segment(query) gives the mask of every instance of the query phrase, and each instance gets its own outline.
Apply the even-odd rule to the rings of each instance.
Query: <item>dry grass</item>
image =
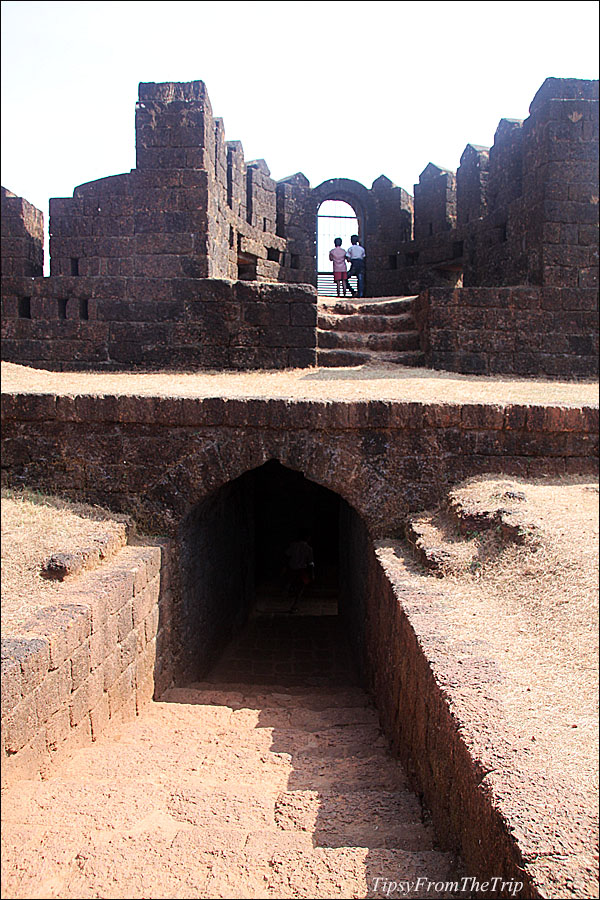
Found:
[[[536,771],[568,774],[593,806],[597,805],[598,773],[598,481],[590,478],[547,479],[534,481],[483,477],[471,479],[454,492],[469,508],[492,511],[508,504],[505,497],[507,489],[524,494],[526,499],[510,503],[533,537],[523,545],[500,544],[495,533],[472,535],[469,543],[476,542],[477,562],[443,578],[444,616],[456,646],[483,641],[477,652],[499,662],[504,678],[498,696]],[[432,575],[420,575],[422,580],[431,584]]]
[[[60,602],[61,583],[42,578],[42,566],[48,557],[56,553],[73,553],[104,541],[107,536],[123,537],[128,521],[126,517],[113,514],[98,507],[69,502],[32,491],[3,489],[1,514],[2,536],[2,589],[1,622],[3,635],[15,634],[25,621],[40,608]]]
[[[598,381],[557,381],[542,379],[472,376],[392,365],[373,367],[367,365],[343,368],[302,369],[277,371],[227,372],[222,371],[130,373],[87,372],[83,373],[51,372],[3,362],[2,367],[3,392],[52,393],[71,396],[81,394],[177,397],[210,397],[342,401],[372,400],[462,403],[532,403],[546,405],[580,406],[598,403]]]

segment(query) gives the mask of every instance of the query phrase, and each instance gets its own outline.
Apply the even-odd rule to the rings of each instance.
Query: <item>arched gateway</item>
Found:
[[[356,551],[368,532],[359,514],[338,494],[308,479],[301,473],[270,460],[221,486],[197,502],[180,524],[173,543],[176,580],[173,593],[175,603],[171,623],[171,650],[176,681],[201,678],[205,676],[229,640],[246,624],[253,613],[291,615],[291,604],[286,585],[286,550],[300,533],[307,534],[314,552],[315,576],[303,599],[303,610],[318,615],[339,615],[346,625],[361,619],[352,608],[355,602],[352,587],[357,578],[352,569],[360,555]],[[362,636],[356,630],[352,637],[358,657]]]
[[[331,275],[331,264],[327,262],[327,255],[323,251],[322,243],[326,235],[330,238],[332,247],[334,234],[329,234],[327,229],[323,227],[323,216],[328,216],[327,207],[330,201],[336,201],[340,204],[345,204],[345,208],[333,213],[335,217],[342,216],[352,223],[352,227],[343,231],[344,222],[340,219],[339,229],[345,245],[349,244],[350,233],[357,233],[362,244],[366,245],[373,232],[373,225],[375,218],[375,211],[372,194],[364,185],[350,179],[337,178],[325,181],[311,192],[311,203],[314,208],[315,220],[315,236],[317,248],[317,287],[320,294],[333,295],[335,292]],[[368,286],[368,275],[365,282]]]

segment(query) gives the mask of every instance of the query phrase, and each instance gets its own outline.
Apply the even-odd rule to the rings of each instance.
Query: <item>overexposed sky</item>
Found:
[[[532,97],[546,77],[598,78],[598,6],[595,2],[375,2],[163,2],[159,0],[107,2],[38,2],[3,0],[2,11],[2,184],[47,213],[48,197],[70,196],[78,184],[131,169],[135,164],[134,111],[139,81],[205,81],[215,114],[223,118],[227,139],[241,140],[247,159],[265,158],[276,180],[302,170],[313,186],[330,177],[352,177],[368,186],[382,173],[410,192],[428,161],[455,170],[466,143],[490,145],[500,118],[526,118]]]

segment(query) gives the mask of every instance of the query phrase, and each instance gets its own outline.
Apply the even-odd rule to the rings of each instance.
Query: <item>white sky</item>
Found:
[[[546,77],[598,78],[598,4],[594,2],[379,2],[164,2],[153,0],[130,2],[2,2],[2,184],[47,213],[48,197],[70,196],[78,184],[131,169],[135,164],[134,110],[139,81],[205,81],[215,114],[223,118],[227,139],[242,140],[246,159],[265,158],[276,180],[302,170],[313,186],[330,177],[352,177],[368,186],[382,173],[410,192],[428,161],[455,170],[467,142],[490,146],[500,118],[526,118],[530,101]]]

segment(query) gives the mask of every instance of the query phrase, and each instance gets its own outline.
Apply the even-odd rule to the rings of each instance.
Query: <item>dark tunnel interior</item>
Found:
[[[203,677],[221,657],[228,644],[248,628],[270,629],[275,642],[281,642],[285,637],[327,629],[342,634],[353,617],[352,606],[358,595],[356,574],[351,572],[356,555],[353,549],[362,524],[359,515],[337,494],[276,461],[272,460],[228,483],[200,502],[182,525],[179,538],[182,603],[181,641],[188,658],[187,671],[194,677]],[[302,534],[308,536],[314,557],[314,576],[302,586],[299,602],[295,603],[293,583],[290,579],[288,547]]]

